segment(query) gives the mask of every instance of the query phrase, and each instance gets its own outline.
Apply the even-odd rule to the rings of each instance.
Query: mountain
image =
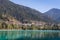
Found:
[[[12,16],[13,17],[17,20],[23,22],[23,20],[25,20],[32,21],[30,20],[37,21],[41,21],[50,22],[52,20],[50,18],[38,11],[34,9],[21,5],[16,4],[12,2],[9,0],[0,0],[0,15],[4,15],[3,14]]]
[[[45,12],[45,14],[52,18],[55,22],[60,22],[60,9],[54,8],[50,9],[49,11]]]

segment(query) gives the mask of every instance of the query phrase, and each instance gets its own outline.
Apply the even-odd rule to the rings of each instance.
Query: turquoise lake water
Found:
[[[18,30],[20,31],[17,30],[13,31],[15,30],[11,31],[6,31],[8,30],[4,31],[0,31],[0,40],[60,40],[60,31],[58,30],[35,30],[37,31],[33,30],[35,31],[29,30]]]

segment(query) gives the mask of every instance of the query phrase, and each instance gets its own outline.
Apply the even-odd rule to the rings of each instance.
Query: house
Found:
[[[46,24],[45,22],[37,21],[32,21],[32,25],[38,26],[42,26]]]

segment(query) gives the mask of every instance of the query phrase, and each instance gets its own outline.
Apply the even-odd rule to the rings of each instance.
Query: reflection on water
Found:
[[[48,31],[50,30],[45,31],[47,30],[43,31],[45,30],[39,31],[25,31],[21,30],[19,31],[0,31],[0,40],[60,40],[60,31],[50,31],[52,30]]]

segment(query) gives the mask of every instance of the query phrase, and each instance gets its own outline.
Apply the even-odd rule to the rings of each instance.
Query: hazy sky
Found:
[[[13,2],[17,4],[27,6],[31,8],[35,9],[41,12],[45,12],[50,9],[53,8],[59,8],[60,10],[60,0],[10,0]]]

